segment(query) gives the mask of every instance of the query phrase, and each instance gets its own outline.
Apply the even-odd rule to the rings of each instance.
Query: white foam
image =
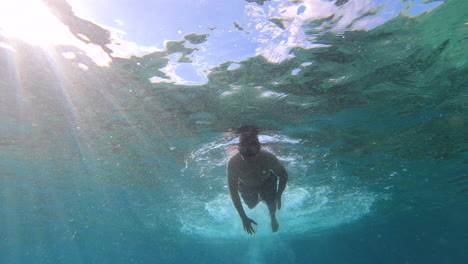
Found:
[[[292,186],[283,194],[283,209],[277,212],[277,217],[280,224],[280,234],[295,235],[332,228],[355,221],[370,212],[371,206],[376,199],[375,195],[361,191],[335,192],[329,186],[311,187],[296,187]],[[222,193],[212,200],[205,203],[204,211],[199,214],[184,214],[179,217],[183,226],[181,230],[185,233],[204,237],[235,238],[249,236],[243,229],[241,221],[227,193]],[[252,210],[245,208],[247,215],[259,224],[253,227],[256,231],[255,237],[262,237],[276,235],[271,232],[270,221],[267,206],[262,203]]]

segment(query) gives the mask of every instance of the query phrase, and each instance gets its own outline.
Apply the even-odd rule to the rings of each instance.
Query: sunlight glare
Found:
[[[71,44],[77,42],[73,35],[69,32],[68,27],[62,24],[49,10],[45,5],[38,0],[16,0],[12,1],[0,0],[0,33],[8,37],[13,37],[21,39],[31,44],[36,45]]]

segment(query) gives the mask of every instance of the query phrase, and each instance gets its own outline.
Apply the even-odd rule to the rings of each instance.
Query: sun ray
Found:
[[[74,46],[82,50],[99,66],[109,66],[111,59],[105,51],[100,46],[93,43],[86,43],[72,34],[68,26],[61,22],[51,11],[48,7],[39,0],[17,0],[13,1],[0,1],[0,35],[10,39],[19,39],[29,44],[43,47],[61,45],[67,45]],[[4,43],[0,42],[0,46],[14,51],[14,45],[9,45],[8,42]]]
[[[13,1],[0,1],[0,32],[7,37],[13,37],[21,39],[33,45],[51,45],[60,43],[62,44],[67,43],[71,44],[76,42],[76,40],[65,25],[60,22],[49,10],[45,5],[38,0],[17,0]]]

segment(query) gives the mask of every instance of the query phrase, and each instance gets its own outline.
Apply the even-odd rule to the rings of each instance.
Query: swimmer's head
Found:
[[[245,157],[252,157],[256,155],[260,150],[261,146],[259,141],[258,139],[258,135],[259,131],[257,127],[248,125],[249,126],[244,126],[240,127],[237,131],[240,135],[238,148],[241,155]]]

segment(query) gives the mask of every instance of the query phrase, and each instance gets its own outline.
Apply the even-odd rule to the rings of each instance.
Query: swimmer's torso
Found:
[[[267,180],[272,176],[270,171],[274,171],[274,169],[278,161],[274,155],[265,151],[261,150],[252,160],[244,160],[240,154],[236,154],[231,160],[229,165],[233,169],[232,171],[239,180],[243,184],[254,187],[255,186],[260,186]]]

